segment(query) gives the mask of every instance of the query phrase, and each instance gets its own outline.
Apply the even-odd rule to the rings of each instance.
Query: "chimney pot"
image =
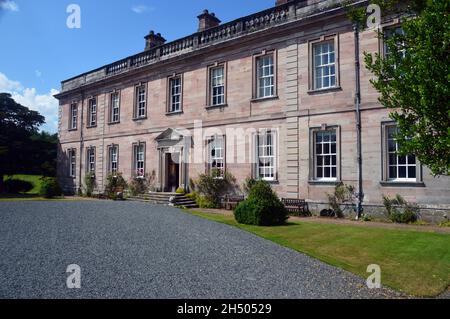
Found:
[[[152,29],[147,36],[145,36],[146,43],[145,48],[145,50],[149,50],[155,47],[157,47],[163,45],[166,41],[167,40],[163,38],[160,33],[155,34],[155,33]]]
[[[215,13],[211,13],[206,9],[204,10],[203,10],[202,14],[198,16],[199,22],[199,26],[198,31],[200,32],[210,28],[216,27],[216,26],[220,25],[221,21],[216,17]]]

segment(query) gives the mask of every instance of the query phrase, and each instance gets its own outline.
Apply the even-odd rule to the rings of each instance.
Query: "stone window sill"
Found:
[[[205,107],[207,110],[218,109],[223,108],[228,106],[228,104],[224,103],[226,104],[214,105],[209,105]]]
[[[309,185],[326,186],[334,186],[338,185],[341,181],[337,180],[333,181],[329,181],[313,180],[309,180],[308,183]]]
[[[312,95],[326,93],[338,91],[342,91],[342,90],[341,86],[337,86],[335,87],[328,88],[322,89],[317,89],[309,90],[307,93],[310,95]]]
[[[386,187],[426,187],[425,183],[421,182],[410,182],[404,181],[406,182],[398,181],[381,181],[380,184],[381,186]]]
[[[255,98],[251,99],[251,102],[254,103],[262,102],[267,101],[279,99],[280,98],[276,95],[277,96],[263,97],[259,98]]]
[[[133,118],[133,121],[137,122],[138,121],[142,121],[147,119],[147,116],[143,117]]]
[[[166,112],[166,116],[179,115],[183,114],[183,111],[178,111],[174,112]]]

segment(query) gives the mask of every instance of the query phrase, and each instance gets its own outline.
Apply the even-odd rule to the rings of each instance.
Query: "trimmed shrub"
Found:
[[[192,200],[196,201],[198,195],[197,194],[194,190],[193,192],[186,194],[186,197]]]
[[[340,183],[336,186],[333,194],[327,194],[328,199],[330,208],[334,213],[328,217],[332,217],[343,218],[344,216],[344,212],[341,205],[345,206],[344,210],[349,207],[355,207],[355,203],[357,195],[356,195],[354,187],[350,185],[346,185],[342,183]]]
[[[271,188],[270,184],[264,181],[257,181],[253,186],[247,199],[239,204],[235,210],[234,215],[237,222],[243,224],[264,226],[281,225],[285,223],[288,218],[288,212],[281,201],[276,194]]]
[[[85,193],[87,197],[91,197],[96,186],[95,175],[95,174],[91,172],[87,172],[84,178],[85,189]]]
[[[48,178],[42,178],[41,188],[40,191],[40,195],[46,198],[52,198],[57,196],[61,196],[63,192],[56,179],[57,178],[46,177]]]
[[[256,184],[257,180],[253,179],[255,178],[248,177],[245,181],[242,186],[243,191],[245,195],[248,195],[255,184]]]
[[[118,197],[116,192],[118,188],[122,188],[124,190],[128,187],[127,183],[120,172],[116,174],[112,174],[108,175],[107,179],[107,183],[105,188],[105,192],[107,193],[109,199],[113,199],[114,200],[119,199],[116,197]]]
[[[134,177],[129,184],[129,188],[132,195],[135,196],[147,193],[149,189],[149,184],[146,178],[144,178]]]
[[[208,206],[214,206],[208,208],[219,208],[222,196],[229,193],[234,189],[236,180],[233,175],[226,172],[223,177],[220,176],[220,172],[216,169],[211,171],[211,174],[201,174],[196,184],[196,188],[199,194],[205,197],[208,203]]]
[[[395,198],[391,200],[388,196],[383,196],[383,201],[386,211],[386,215],[392,222],[397,223],[413,223],[419,220],[419,209],[416,205],[408,203],[401,195],[397,194]]]
[[[205,196],[199,195],[197,195],[195,200],[197,204],[200,208],[212,209],[217,208],[217,204],[214,202],[210,200]]]
[[[441,227],[450,227],[450,221],[444,221],[446,222],[442,222],[438,225]]]
[[[189,180],[189,189],[191,192],[195,192],[196,190],[196,186],[195,182],[191,177]]]
[[[8,179],[4,181],[4,188],[6,192],[6,193],[13,194],[25,193],[31,191],[34,187],[32,183],[25,181],[17,179]]]
[[[185,194],[185,193],[184,189],[180,187],[180,189],[179,187],[176,191],[177,194]]]

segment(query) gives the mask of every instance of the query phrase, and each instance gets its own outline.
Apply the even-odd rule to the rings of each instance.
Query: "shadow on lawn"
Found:
[[[40,197],[39,194],[9,194],[4,193],[0,194],[0,199],[29,199],[38,198]]]

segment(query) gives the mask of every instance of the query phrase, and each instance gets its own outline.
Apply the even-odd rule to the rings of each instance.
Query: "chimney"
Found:
[[[218,26],[221,22],[215,15],[214,13],[209,13],[209,11],[205,9],[202,14],[198,16],[199,22],[199,26],[198,31],[200,32],[205,30],[211,28]]]
[[[155,47],[157,47],[163,45],[166,41],[161,35],[160,33],[154,34],[156,33],[152,30],[145,38],[146,41],[145,50],[149,50]]]
[[[276,4],[275,5],[277,6],[285,4],[289,2],[291,0],[276,0]]]

